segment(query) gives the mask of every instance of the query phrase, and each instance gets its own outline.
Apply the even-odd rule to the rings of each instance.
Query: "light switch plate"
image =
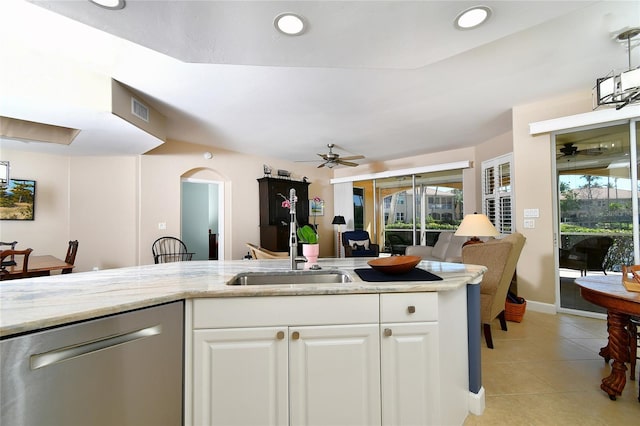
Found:
[[[159,223],[158,224],[158,229],[161,230],[166,230],[166,224],[165,222],[161,222]]]
[[[524,228],[531,229],[535,228],[535,220],[531,219],[527,219],[529,220],[524,220]]]
[[[539,216],[539,209],[535,208],[536,209],[524,209],[524,217],[527,218],[538,218]]]

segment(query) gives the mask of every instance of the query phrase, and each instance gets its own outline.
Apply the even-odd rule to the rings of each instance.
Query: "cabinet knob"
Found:
[[[283,340],[285,336],[285,335],[284,331],[278,331],[276,336],[278,340]]]
[[[392,336],[392,330],[389,328],[385,328],[383,332],[383,333],[385,337],[389,337]]]
[[[292,340],[298,340],[300,337],[300,333],[297,331],[293,331],[295,332],[292,332],[291,336]]]
[[[409,314],[411,314],[415,313],[416,309],[415,306],[411,305],[409,306],[408,306],[407,310]]]

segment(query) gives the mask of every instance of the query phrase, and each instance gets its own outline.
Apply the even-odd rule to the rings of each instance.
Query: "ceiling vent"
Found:
[[[149,121],[149,108],[138,100],[132,97],[131,100],[131,111],[133,115],[148,123]]]

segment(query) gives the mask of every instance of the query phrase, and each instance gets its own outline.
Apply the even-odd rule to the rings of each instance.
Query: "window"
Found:
[[[508,234],[513,232],[512,213],[513,209],[512,188],[512,153],[482,162],[482,191],[483,211],[501,234]]]

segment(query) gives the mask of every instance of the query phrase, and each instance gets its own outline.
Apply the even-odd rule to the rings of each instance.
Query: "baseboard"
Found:
[[[469,392],[469,413],[476,415],[482,415],[485,409],[485,392],[484,387],[480,387],[480,389],[478,393]]]
[[[527,304],[526,308],[532,311],[555,315],[557,313],[556,306],[553,304],[539,302],[527,300],[526,302]]]

